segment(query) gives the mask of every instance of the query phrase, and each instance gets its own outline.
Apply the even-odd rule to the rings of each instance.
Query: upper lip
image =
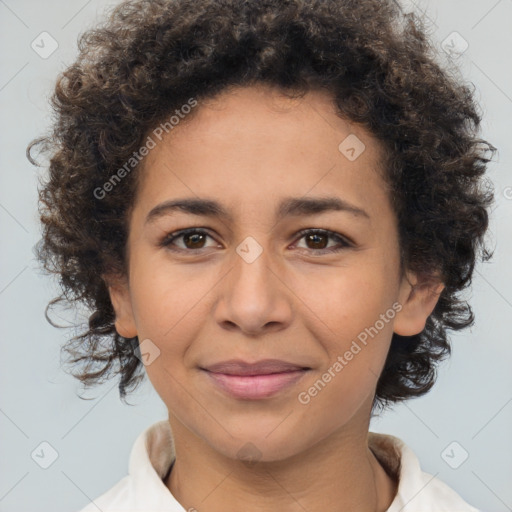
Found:
[[[258,361],[253,363],[249,363],[238,359],[232,359],[207,366],[202,368],[203,369],[215,373],[221,373],[231,375],[261,375],[294,371],[309,369],[309,368],[302,365],[276,359],[267,359]]]

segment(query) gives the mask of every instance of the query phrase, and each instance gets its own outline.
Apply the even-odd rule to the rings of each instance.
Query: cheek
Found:
[[[395,311],[392,307],[393,299],[387,290],[386,281],[381,272],[358,272],[353,268],[348,268],[333,275],[326,290],[320,290],[303,282],[302,293],[309,298],[307,304],[317,315],[309,315],[313,320],[308,329],[314,333],[317,342],[321,345],[326,355],[324,367],[318,369],[314,378],[301,390],[302,394],[299,400],[301,407],[306,407],[310,417],[323,417],[322,428],[326,433],[340,425],[347,423],[363,404],[371,402],[381,372],[388,352],[392,335]]]
[[[316,276],[312,274],[295,278],[295,283],[292,288],[303,303],[313,314],[308,316],[317,323],[315,331],[319,336],[323,334],[326,339],[334,340],[328,344],[341,349],[348,341],[356,338],[364,329],[374,325],[381,315],[391,307],[393,300],[393,293],[384,268],[375,264],[363,264],[358,266],[354,265],[329,269],[329,272],[319,270]],[[389,322],[381,330],[390,331]]]
[[[138,271],[134,272],[132,281],[133,311],[139,335],[139,342],[148,339],[156,346],[155,350],[158,355],[151,363],[145,366],[147,376],[156,392],[170,409],[180,411],[190,408],[190,395],[186,390],[187,377],[185,365],[187,351],[201,329],[201,315],[205,314],[202,302],[211,287],[203,280],[192,279],[186,272],[181,272],[179,267],[173,267],[167,262],[150,263],[146,259],[146,265],[138,267]]]
[[[198,279],[197,275],[202,271],[197,267],[192,266],[188,267],[170,264],[165,258],[160,257],[153,262],[146,259],[144,265],[134,266],[135,270],[132,280],[132,291],[135,321],[142,336],[155,339],[162,343],[169,339],[175,339],[180,338],[179,333],[183,330],[185,325],[189,328],[191,322],[197,315],[198,307],[213,285],[203,272],[204,279]]]
[[[353,266],[335,269],[328,278],[324,275],[322,280],[309,277],[297,282],[298,292],[313,315],[307,315],[311,322],[308,326],[326,355],[324,366],[319,372],[320,381],[311,392],[323,396],[311,401],[316,403],[313,408],[319,407],[319,403],[326,404],[330,401],[339,405],[339,409],[333,410],[333,419],[340,414],[350,414],[374,388],[388,352],[393,331],[393,319],[396,311],[392,308],[394,299],[393,290],[386,275],[385,268],[374,263],[370,265]],[[318,282],[324,282],[329,284],[319,288]]]
[[[198,337],[201,326],[201,317],[205,315],[203,302],[211,287],[208,281],[194,279],[178,268],[171,269],[169,265],[156,264],[137,267],[139,272],[134,272],[132,282],[133,311],[139,337],[139,344],[148,338],[151,342],[149,346],[157,356],[150,364],[145,365],[146,374],[155,390],[166,404],[173,409],[187,408],[190,397],[184,390],[186,375],[187,352],[194,339]]]

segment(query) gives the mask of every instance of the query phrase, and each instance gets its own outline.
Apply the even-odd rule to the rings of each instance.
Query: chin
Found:
[[[296,455],[306,448],[304,444],[304,439],[279,425],[279,422],[275,422],[272,428],[262,428],[256,421],[249,425],[239,425],[238,431],[231,437],[222,429],[215,438],[206,438],[212,448],[226,457],[245,461],[249,468],[257,462],[272,462],[285,460]]]

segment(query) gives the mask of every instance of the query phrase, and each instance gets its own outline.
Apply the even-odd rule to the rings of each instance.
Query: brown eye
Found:
[[[327,253],[340,251],[347,248],[352,247],[352,244],[338,234],[328,230],[314,229],[310,229],[308,230],[304,230],[300,232],[301,238],[305,240],[307,250],[314,252]],[[327,248],[330,239],[334,240],[338,242],[338,246]]]
[[[168,247],[170,250],[185,251],[191,252],[195,250],[200,250],[205,248],[205,242],[207,238],[212,238],[207,232],[199,229],[190,228],[190,229],[172,233],[164,238],[160,244],[161,246]],[[175,248],[169,247],[173,245],[176,247],[175,240],[182,239],[184,246]]]
[[[307,243],[312,243],[314,246],[309,248],[318,249],[324,249],[328,243],[328,235],[323,234],[313,233],[314,234],[305,235],[306,244]]]
[[[195,249],[202,248],[202,244],[204,244],[205,239],[205,235],[201,233],[193,233],[191,234],[187,234],[183,235],[182,234],[184,243],[187,248]],[[189,245],[187,244],[191,244],[191,246]]]

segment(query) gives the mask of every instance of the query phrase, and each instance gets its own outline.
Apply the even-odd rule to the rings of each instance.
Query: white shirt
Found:
[[[138,436],[131,451],[129,462],[129,474],[121,479],[116,485],[78,512],[134,512],[187,512],[185,508],[178,502],[163,482],[175,457],[174,444],[170,425],[167,419],[152,424]],[[397,494],[387,512],[480,512],[467,503],[453,490],[440,480],[421,470],[418,459],[413,452],[405,443],[395,436],[369,432],[368,437],[369,447],[383,466],[394,474],[398,474],[399,480]]]

